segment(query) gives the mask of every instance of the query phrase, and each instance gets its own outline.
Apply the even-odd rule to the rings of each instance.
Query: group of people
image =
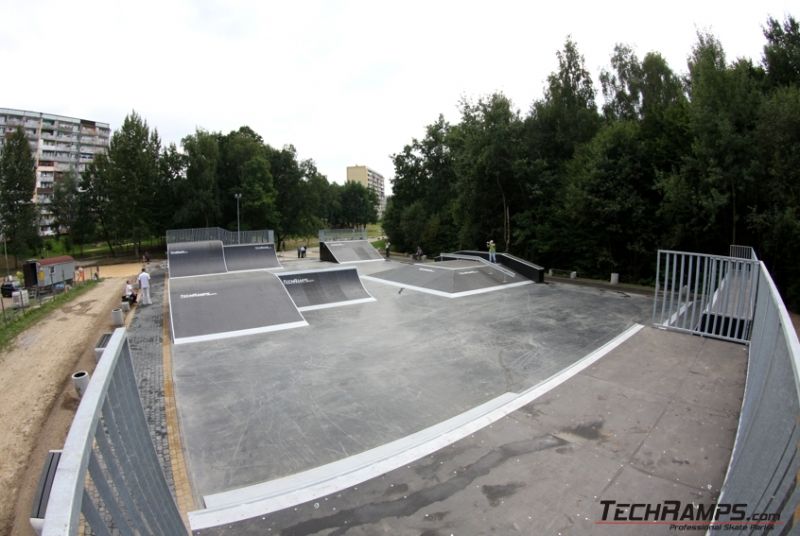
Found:
[[[152,303],[150,292],[150,276],[145,266],[143,267],[137,278],[137,282],[139,293],[136,292],[133,285],[130,280],[126,280],[125,294],[122,299],[132,305],[133,305],[139,302],[139,296],[141,293],[141,305],[151,305]]]
[[[305,245],[301,245],[297,247],[298,258],[305,258],[306,256],[307,248]]]

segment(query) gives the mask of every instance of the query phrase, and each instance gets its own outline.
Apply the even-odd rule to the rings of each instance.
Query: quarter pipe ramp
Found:
[[[174,344],[206,341],[300,327],[308,325],[290,297],[282,282],[274,274],[267,272],[240,272],[191,277],[181,277],[170,281],[169,296],[172,333]]]
[[[301,271],[282,273],[278,275],[300,311],[304,311],[318,309],[376,301],[366,290],[361,282],[357,269],[353,267],[343,267],[323,270]]]

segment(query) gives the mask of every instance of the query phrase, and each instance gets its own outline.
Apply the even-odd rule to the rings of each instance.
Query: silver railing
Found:
[[[230,231],[217,227],[210,228],[193,228],[185,229],[167,230],[166,235],[166,241],[168,244],[180,242],[192,242],[197,241],[220,240],[225,245],[256,243],[274,243],[274,230],[266,230]]]
[[[168,486],[151,441],[139,396],[124,328],[119,328],[113,334],[99,362],[78,408],[64,445],[52,485],[43,524],[43,536],[77,536],[82,517],[96,535],[116,534],[169,535],[188,534]]]
[[[662,327],[743,343],[750,340],[758,280],[758,261],[747,259],[663,250],[659,250],[653,308],[653,323]]]
[[[318,237],[320,242],[328,241],[351,240],[366,240],[368,237],[366,228],[361,229],[322,229],[318,231]]]
[[[777,289],[764,264],[759,262],[758,295],[749,352],[747,377],[744,396],[735,443],[719,503],[747,504],[748,513],[779,514],[780,520],[773,531],[777,534],[796,534],[799,520],[793,518],[800,503],[800,493],[796,486],[800,465],[798,446],[800,440],[800,344],[790,318]]]
[[[735,245],[729,245],[729,255],[730,257],[747,259],[752,260],[758,260],[758,259],[753,248],[749,246]]]

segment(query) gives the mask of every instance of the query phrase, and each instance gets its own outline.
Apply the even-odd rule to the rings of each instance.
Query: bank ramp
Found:
[[[313,270],[286,272],[278,275],[300,311],[319,309],[376,301],[367,291],[361,282],[357,269],[353,267],[342,267],[322,270]]]
[[[276,254],[274,243],[254,243],[250,244],[224,245],[224,255],[227,268],[228,271],[237,271],[278,269],[282,268]]]
[[[366,240],[344,240],[342,241],[328,241],[320,242],[320,260],[337,263],[353,263],[383,261],[383,256]]]
[[[300,327],[308,325],[281,281],[273,273],[265,272],[251,272],[229,273],[171,279],[169,287],[170,312],[173,341],[177,344],[206,341]]]
[[[448,298],[456,298],[531,284],[531,280],[523,277],[508,268],[489,265],[478,261],[460,259],[433,263],[403,264],[385,271],[362,277],[368,280]]]
[[[225,273],[227,270],[222,242],[217,240],[209,241],[185,242],[170,243],[167,247],[167,254],[170,278],[186,277],[211,274]]]

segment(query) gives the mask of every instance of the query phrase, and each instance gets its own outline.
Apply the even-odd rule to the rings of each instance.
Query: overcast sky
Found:
[[[542,95],[546,77],[557,68],[556,53],[570,34],[576,42],[596,83],[600,70],[607,66],[615,43],[629,43],[640,57],[652,50],[663,54],[674,71],[683,73],[698,30],[711,31],[721,42],[730,61],[743,56],[760,63],[764,38],[761,30],[768,17],[800,16],[797,1],[586,1],[380,1],[128,1],[0,0],[0,106],[66,115],[110,123],[116,130],[128,112],[135,109],[168,142],[176,142],[197,128],[226,133],[247,124],[275,147],[293,143],[302,159],[312,158],[329,180],[343,182],[347,165],[368,165],[391,179],[394,173],[390,158],[442,113],[449,121],[458,122],[458,101],[503,91],[523,113]]]

